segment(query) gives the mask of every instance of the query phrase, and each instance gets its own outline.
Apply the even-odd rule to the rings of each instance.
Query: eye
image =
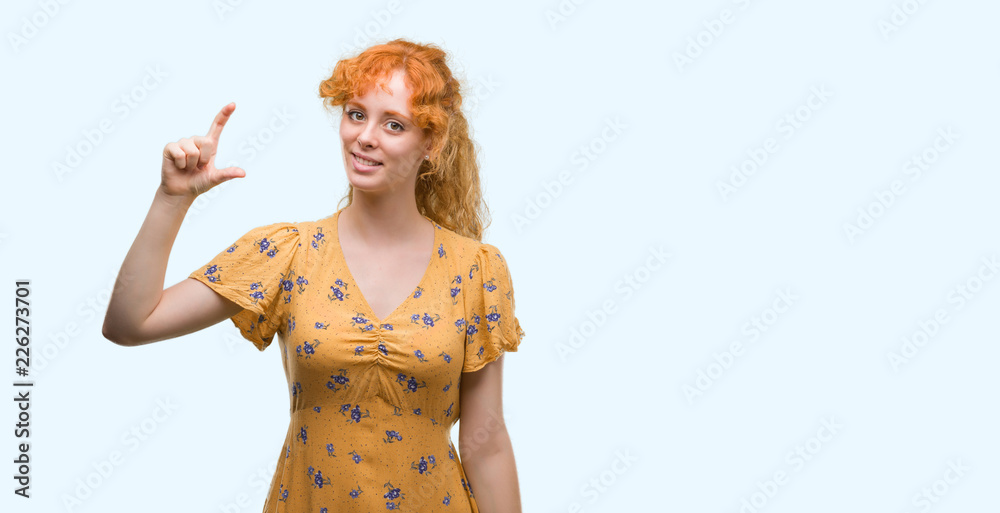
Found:
[[[398,128],[390,128],[391,131],[397,132],[401,132],[405,130],[405,126],[397,121],[391,121],[387,123],[391,126],[398,126]],[[355,121],[361,120],[353,116],[355,114],[363,115],[364,114],[357,110],[351,110],[347,112],[348,118]]]

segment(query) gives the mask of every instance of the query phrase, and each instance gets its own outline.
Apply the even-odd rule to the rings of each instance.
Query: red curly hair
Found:
[[[411,90],[410,106],[415,123],[431,138],[430,159],[422,162],[418,174],[415,191],[418,210],[439,224],[462,235],[481,241],[483,232],[489,224],[489,211],[482,198],[478,160],[479,148],[470,136],[470,128],[462,109],[462,81],[455,77],[448,66],[446,52],[432,44],[418,44],[402,38],[369,47],[357,55],[338,61],[330,77],[320,83],[319,94],[328,110],[343,115],[346,102],[365,93],[373,85],[387,92],[386,82],[393,72],[402,70],[407,85]],[[349,184],[348,193],[338,201],[338,205],[346,199],[349,206],[353,200],[354,186]]]

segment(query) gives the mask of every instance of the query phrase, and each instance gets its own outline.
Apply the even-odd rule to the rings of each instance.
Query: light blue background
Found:
[[[138,348],[119,348],[99,333],[110,287],[153,199],[164,144],[205,132],[218,109],[233,100],[238,106],[221,140],[219,162],[236,161],[248,175],[213,190],[192,208],[173,246],[165,283],[175,284],[255,225],[323,218],[347,189],[334,119],[322,110],[316,88],[366,27],[378,42],[400,36],[443,46],[468,84],[473,135],[482,146],[485,195],[495,218],[484,239],[502,249],[511,268],[525,341],[505,359],[505,412],[516,455],[525,512],[616,511],[740,512],[745,499],[765,512],[924,511],[913,499],[924,488],[943,495],[930,512],[995,510],[1000,469],[997,363],[1000,359],[1000,280],[982,261],[1000,258],[997,158],[1000,64],[997,2],[900,0],[817,2],[783,0],[649,3],[566,1],[489,3],[405,1],[394,15],[386,2],[243,2],[222,13],[223,2],[69,2],[48,18],[38,0],[3,4],[3,216],[0,220],[1,281],[12,298],[14,279],[33,280],[32,500],[15,498],[7,478],[0,509],[19,512],[259,511],[287,428],[289,399],[278,350],[259,352],[227,321],[192,335]],[[776,151],[725,199],[717,186],[770,138]],[[113,128],[79,166],[60,175],[54,167],[106,118]],[[901,366],[888,361],[939,308],[949,319]],[[124,460],[74,509],[63,504],[112,452],[121,451]],[[277,111],[288,112],[290,122],[252,157],[240,147],[268,126]],[[849,239],[843,225],[856,222],[861,208],[878,214],[864,233]],[[5,454],[13,459],[15,404],[4,406]],[[906,188],[886,209],[871,205],[896,179]],[[936,160],[916,179],[906,161],[925,152]],[[22,45],[11,40],[32,18],[47,21]],[[912,13],[886,36],[882,27],[904,3]],[[754,340],[743,327],[762,314],[772,323]],[[777,316],[767,310],[786,289],[797,298]],[[701,371],[716,376],[701,396],[688,397]],[[959,137],[943,151],[932,151],[940,129]],[[13,344],[7,339],[4,381],[13,382]],[[142,422],[152,432],[143,441],[123,436]],[[961,306],[951,300],[958,286],[976,289]],[[792,135],[778,122],[790,114],[803,120]],[[143,98],[125,113],[118,98],[131,92]],[[647,258],[658,247],[671,255],[662,265]],[[177,408],[151,422],[159,401]],[[744,349],[730,361],[723,353],[737,341]],[[701,53],[679,67],[676,55],[697,51]],[[165,74],[157,84],[145,78],[150,68]],[[825,420],[841,425],[834,434],[821,430]],[[571,346],[574,329],[590,336]],[[967,468],[957,480],[949,464]],[[811,457],[797,461],[796,445]],[[784,471],[784,484],[767,485]]]

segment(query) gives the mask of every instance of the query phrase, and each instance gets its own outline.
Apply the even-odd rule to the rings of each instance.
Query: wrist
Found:
[[[168,193],[161,184],[156,191],[154,199],[174,208],[178,208],[186,210],[192,205],[195,200],[197,195],[177,195]]]

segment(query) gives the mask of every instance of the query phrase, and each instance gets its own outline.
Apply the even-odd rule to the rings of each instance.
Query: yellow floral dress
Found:
[[[339,244],[336,222],[343,209],[325,218],[306,222],[283,222],[254,228],[190,275],[244,308],[231,318],[243,336],[263,352],[277,334],[290,396],[290,423],[264,505],[264,513],[323,513],[398,510],[416,512],[478,512],[476,501],[449,432],[460,416],[459,402],[462,373],[476,371],[508,351],[516,351],[524,334],[515,315],[512,282],[506,262],[498,249],[435,224],[435,250],[418,287],[387,318],[378,320],[351,276]]]

